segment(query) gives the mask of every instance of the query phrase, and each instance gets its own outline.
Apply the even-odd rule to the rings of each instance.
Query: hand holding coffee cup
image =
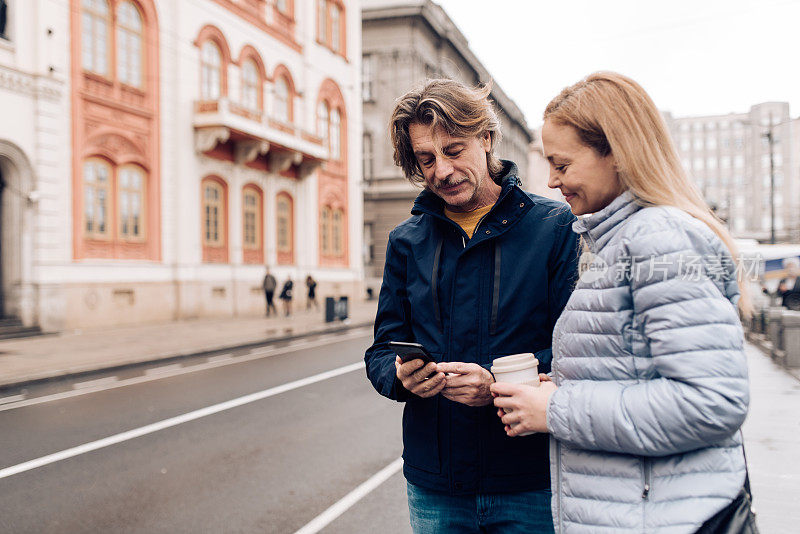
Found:
[[[537,430],[525,430],[521,428],[516,428],[525,418],[525,411],[515,413],[515,410],[520,410],[523,399],[532,388],[540,389],[540,376],[538,372],[538,360],[530,353],[522,353],[494,359],[491,370],[497,382],[490,387],[493,394],[498,395],[493,402],[499,408],[498,414],[506,425],[506,430],[509,435],[517,435],[524,436],[532,434]]]

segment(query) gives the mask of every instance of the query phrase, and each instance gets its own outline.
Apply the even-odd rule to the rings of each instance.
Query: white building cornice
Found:
[[[5,90],[21,94],[35,98],[40,98],[48,100],[58,100],[62,97],[63,91],[63,82],[48,76],[24,72],[5,65],[0,65],[0,90]]]

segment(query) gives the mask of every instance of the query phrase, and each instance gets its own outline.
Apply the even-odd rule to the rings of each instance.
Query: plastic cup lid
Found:
[[[521,353],[523,354],[518,354],[506,356],[494,359],[491,369],[492,373],[514,372],[538,366],[539,363],[532,353]]]

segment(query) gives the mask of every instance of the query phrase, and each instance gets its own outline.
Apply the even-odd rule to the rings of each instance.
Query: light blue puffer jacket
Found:
[[[735,305],[738,295],[734,265],[725,245],[704,223],[673,207],[640,207],[627,191],[602,211],[575,222],[572,228],[583,236],[595,258],[591,271],[583,275],[555,327],[553,347],[553,378],[559,387],[551,397],[546,416],[551,437],[551,472],[556,533],[691,533],[735,497],[744,483],[745,469],[739,429],[745,418],[749,400],[746,362],[743,350],[743,335]]]

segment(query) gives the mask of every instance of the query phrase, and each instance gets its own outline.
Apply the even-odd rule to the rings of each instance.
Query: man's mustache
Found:
[[[460,184],[466,181],[466,179],[457,180],[453,179],[447,179],[447,180],[433,186],[437,189],[452,187]]]

